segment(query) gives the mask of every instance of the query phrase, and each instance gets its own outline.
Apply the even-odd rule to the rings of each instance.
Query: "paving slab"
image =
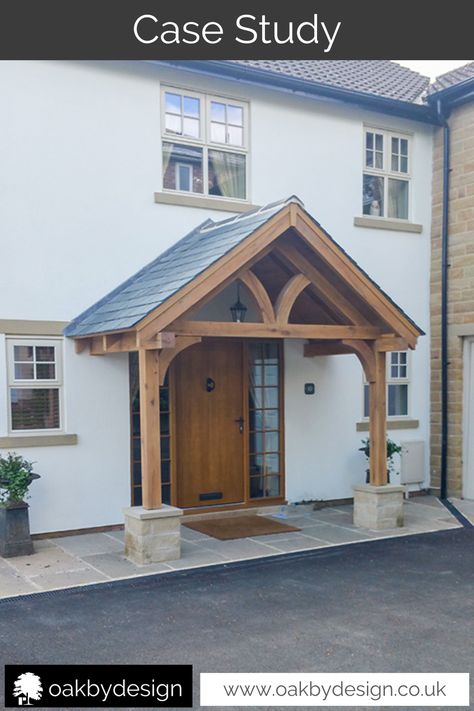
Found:
[[[32,577],[41,574],[48,574],[76,570],[87,567],[85,563],[76,557],[67,553],[57,546],[53,546],[47,548],[41,549],[32,555],[26,556],[13,557],[8,559],[10,565],[14,567],[19,573],[27,577]]]
[[[43,590],[48,590],[71,587],[110,580],[111,579],[88,566],[80,570],[74,570],[62,572],[48,572],[29,578],[30,582],[34,584]]]
[[[85,534],[67,537],[58,538],[54,539],[56,544],[72,555],[81,556],[91,555],[95,553],[104,553],[117,550],[121,550],[123,546],[121,540],[107,534],[99,533],[93,534]]]
[[[154,564],[143,566],[137,566],[126,558],[123,554],[117,553],[102,553],[89,556],[85,556],[83,560],[90,566],[111,579],[128,577],[136,575],[147,575],[171,570],[166,564]]]
[[[38,591],[38,588],[7,566],[2,566],[0,569],[0,597],[4,597],[22,594],[25,594]]]

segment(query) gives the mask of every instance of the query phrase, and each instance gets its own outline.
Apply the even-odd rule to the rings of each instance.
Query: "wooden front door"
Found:
[[[241,342],[215,340],[196,345],[184,351],[177,357],[174,367],[174,376],[176,399],[176,464],[177,506],[182,507],[205,506],[240,502],[244,500],[244,437],[242,419],[245,415],[244,408],[243,367],[243,347]]]

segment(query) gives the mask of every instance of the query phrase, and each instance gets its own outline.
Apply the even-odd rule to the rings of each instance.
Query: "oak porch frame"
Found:
[[[286,205],[263,225],[151,312],[131,329],[76,338],[76,349],[78,353],[89,347],[91,355],[138,351],[140,367],[140,412],[142,439],[142,480],[144,508],[152,509],[161,507],[160,419],[159,388],[171,363],[178,353],[205,338],[280,339],[303,339],[308,341],[305,350],[305,357],[353,352],[360,360],[370,387],[370,482],[378,487],[387,483],[386,443],[386,352],[415,348],[420,331],[324,231],[299,204],[293,202]],[[256,323],[194,321],[185,318],[190,311],[205,304],[228,285],[238,280],[246,286],[254,300],[260,321]],[[343,318],[346,323],[322,324],[305,324],[289,323],[291,310],[297,298],[307,287],[311,287],[327,303],[329,310]],[[286,283],[273,304],[263,284],[252,270],[252,266],[272,250],[297,272]],[[295,238],[301,240],[325,262],[387,326],[373,325],[368,318],[300,253],[293,243]],[[278,239],[289,234],[288,244]]]

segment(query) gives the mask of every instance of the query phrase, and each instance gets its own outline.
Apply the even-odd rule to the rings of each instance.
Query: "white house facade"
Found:
[[[81,350],[79,337],[96,338],[98,331],[63,333],[70,322],[207,220],[245,219],[244,213],[279,201],[311,215],[365,273],[425,332],[414,348],[387,349],[387,435],[405,447],[391,480],[411,490],[429,488],[430,331],[430,253],[433,126],[420,108],[424,79],[389,62],[376,63],[387,84],[396,79],[411,95],[388,96],[355,86],[351,99],[350,77],[342,76],[347,97],[328,96],[321,80],[304,79],[314,91],[277,85],[283,69],[242,64],[232,76],[232,63],[171,64],[139,62],[21,62],[0,62],[3,107],[0,120],[3,147],[0,195],[1,268],[0,289],[0,454],[14,451],[33,461],[41,478],[31,486],[30,517],[33,534],[120,525],[125,507],[140,504],[140,440],[130,387],[136,355],[112,347],[101,355],[92,340]],[[308,338],[294,328],[291,338],[276,339],[264,356],[266,337],[251,337],[252,363],[268,360],[268,398],[278,423],[268,429],[261,445],[248,429],[248,412],[243,412],[244,459],[250,458],[250,485],[226,498],[204,492],[200,501],[174,491],[180,475],[173,472],[177,446],[184,453],[194,440],[193,424],[184,418],[179,437],[162,402],[161,455],[163,498],[186,510],[234,505],[348,499],[355,485],[365,482],[366,461],[359,449],[369,430],[368,386],[359,359],[339,345],[333,353],[321,347],[309,358]],[[238,292],[230,279],[192,317],[207,323],[228,321]],[[174,364],[174,396],[187,410],[187,380],[179,361]],[[252,291],[242,281],[238,296],[247,308],[245,323],[254,323]],[[100,332],[121,335],[130,327],[117,325]],[[364,63],[348,62],[363,76]],[[325,310],[313,293],[314,310]],[[169,397],[169,381],[164,380],[163,398]],[[211,430],[205,447],[214,446]],[[193,336],[182,326],[181,337]],[[234,357],[223,348],[222,359]],[[356,98],[365,93],[371,102]]]

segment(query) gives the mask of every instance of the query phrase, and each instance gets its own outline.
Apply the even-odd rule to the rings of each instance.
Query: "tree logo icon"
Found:
[[[25,672],[27,673],[20,674],[14,684],[13,696],[17,697],[19,706],[28,705],[33,705],[30,701],[38,701],[41,699],[43,690],[40,677],[31,672]]]

